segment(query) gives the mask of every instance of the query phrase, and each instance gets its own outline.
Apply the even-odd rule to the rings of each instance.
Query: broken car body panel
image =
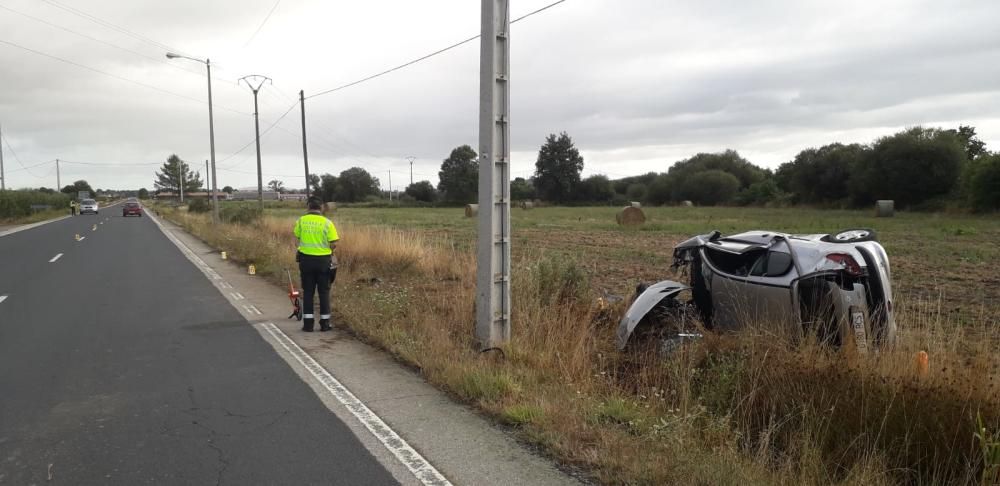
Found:
[[[691,288],[686,285],[669,280],[659,282],[646,288],[633,302],[620,322],[617,333],[618,349],[623,348],[638,324],[651,310],[665,298],[675,298],[681,291]]]
[[[689,304],[697,308],[707,329],[735,330],[754,323],[789,332],[817,329],[836,346],[852,340],[863,353],[872,345],[879,347],[893,342],[897,334],[892,309],[891,276],[888,257],[883,247],[875,241],[872,230],[848,230],[832,236],[820,234],[798,235],[764,231],[752,231],[724,237],[718,231],[690,238],[674,247],[674,268],[689,266],[693,299]],[[641,320],[667,296],[658,284],[643,291],[618,325],[618,346],[622,349]],[[668,296],[673,298],[683,289],[679,289]]]

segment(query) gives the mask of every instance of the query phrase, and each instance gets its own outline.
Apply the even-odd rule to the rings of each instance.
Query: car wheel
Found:
[[[840,231],[836,233],[825,236],[824,241],[835,243],[853,243],[869,241],[879,241],[876,233],[873,229],[865,228],[854,228]]]

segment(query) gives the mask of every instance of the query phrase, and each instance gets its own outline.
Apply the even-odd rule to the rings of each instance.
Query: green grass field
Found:
[[[533,258],[547,253],[575,260],[590,272],[592,282],[599,290],[614,294],[627,294],[638,281],[651,281],[666,278],[673,245],[687,237],[717,229],[725,234],[757,229],[796,233],[826,233],[853,227],[865,227],[875,229],[891,258],[896,298],[904,302],[940,304],[941,318],[956,323],[994,321],[993,312],[1000,303],[1000,278],[992,263],[1000,260],[1000,221],[996,215],[978,216],[962,214],[919,213],[898,213],[894,218],[877,218],[869,211],[708,207],[700,208],[666,207],[644,208],[648,221],[640,227],[622,228],[615,223],[616,207],[547,207],[530,210],[514,209],[512,215],[513,251],[516,258]],[[346,227],[341,237],[350,238],[350,225],[389,226],[412,231],[462,247],[471,247],[475,243],[476,218],[465,218],[463,208],[340,208],[330,214],[334,222]],[[293,216],[301,211],[287,208],[268,211],[277,215]]]

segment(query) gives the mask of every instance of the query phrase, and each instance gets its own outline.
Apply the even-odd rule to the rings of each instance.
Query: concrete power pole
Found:
[[[252,91],[254,99],[254,111],[255,137],[257,160],[258,197],[261,214],[263,214],[264,205],[263,198],[263,189],[260,146],[259,116],[258,101],[258,92],[265,83],[272,81],[268,77],[260,75],[248,75],[239,80],[245,82]]]
[[[413,179],[413,165],[415,158],[414,156],[409,156],[405,158],[408,160],[410,167],[410,185],[412,186],[414,182]]]
[[[184,165],[183,161],[178,162],[179,182],[179,199],[182,204],[184,200]]]
[[[4,170],[3,151],[3,146],[2,127],[0,127],[0,191],[6,191],[5,185],[6,183]]]
[[[209,166],[209,162],[206,158],[205,162],[206,172],[206,188],[211,188],[210,179]],[[213,191],[209,196],[209,197],[211,201],[211,197],[214,193]],[[213,201],[213,204],[217,204],[217,201]]]
[[[481,349],[488,349],[502,345],[510,339],[511,330],[510,313],[511,306],[510,275],[510,200],[509,196],[510,160],[509,131],[509,0],[481,0],[480,110],[479,129],[479,214],[475,337]]]
[[[309,184],[310,184],[307,147],[306,130],[306,124],[304,99],[304,90],[300,90],[300,107],[302,131],[302,142],[304,165],[305,175],[306,179],[305,190],[306,198],[308,199],[310,195],[310,189]]]
[[[389,192],[388,190],[389,198],[390,203],[392,200],[392,192],[391,173],[391,169],[389,169],[388,172],[388,176]]]
[[[60,163],[59,159],[56,159],[57,184],[56,192],[61,191],[62,187],[61,184]]]

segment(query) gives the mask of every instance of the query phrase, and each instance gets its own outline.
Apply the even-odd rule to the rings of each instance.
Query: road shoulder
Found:
[[[386,354],[356,340],[349,334],[339,329],[326,333],[302,333],[299,322],[287,319],[290,303],[280,290],[260,278],[247,275],[246,270],[222,259],[216,251],[169,221],[159,220],[162,229],[203,263],[193,260],[220,291],[259,330],[261,334],[313,389],[329,408],[348,424],[366,446],[399,479],[408,484],[420,473],[412,468],[401,478],[399,463],[407,459],[382,440],[372,440],[378,435],[370,424],[366,426],[352,410],[356,407],[331,396],[333,392],[302,359],[296,360],[295,349],[299,348],[333,378],[387,425],[443,475],[456,484],[581,484],[578,480],[562,472],[550,461],[533,453],[508,434],[465,406],[454,402],[444,393],[427,383],[415,372],[399,364]],[[287,336],[294,346],[287,346],[279,336]],[[281,335],[270,335],[271,324]],[[388,459],[396,464],[386,463],[387,455],[397,459]],[[421,479],[422,484],[433,484]]]

